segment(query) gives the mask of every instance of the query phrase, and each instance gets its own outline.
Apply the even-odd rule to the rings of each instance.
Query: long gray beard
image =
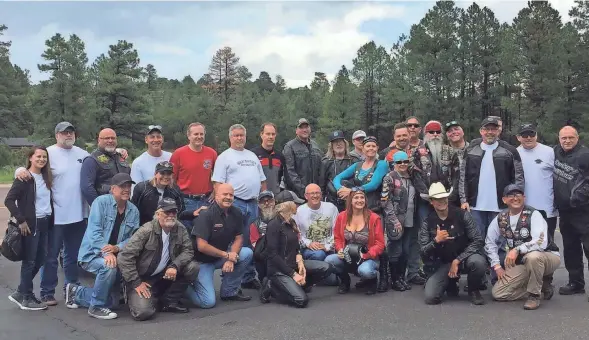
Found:
[[[443,145],[443,141],[440,139],[432,139],[426,142],[426,143],[431,155],[432,164],[435,166],[439,166],[441,159]]]
[[[264,221],[268,221],[275,217],[276,215],[276,213],[275,208],[268,208],[264,209],[260,209],[261,211],[261,219]]]

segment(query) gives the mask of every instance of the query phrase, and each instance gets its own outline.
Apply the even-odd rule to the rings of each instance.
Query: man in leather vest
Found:
[[[493,298],[498,301],[512,301],[520,299],[527,295],[527,300],[524,305],[525,310],[534,310],[539,308],[541,298],[548,300],[552,297],[554,291],[549,278],[560,265],[560,257],[558,248],[549,237],[547,224],[539,211],[525,204],[524,190],[512,183],[505,188],[502,199],[508,208],[501,211],[490,224],[486,238],[485,250],[498,279],[492,290]],[[507,254],[502,267],[499,253],[498,244],[506,244]]]
[[[250,241],[254,250],[258,240],[264,235],[266,235],[267,225],[270,220],[276,216],[275,208],[276,204],[274,193],[269,190],[261,192],[258,197],[258,204],[259,210],[258,217],[250,224]],[[254,259],[254,263],[259,280],[262,281],[266,276],[266,262]]]
[[[131,168],[122,155],[117,152],[117,136],[114,130],[107,128],[100,131],[98,139],[97,149],[84,159],[81,170],[81,177],[80,184],[83,196],[90,206],[93,202],[98,196],[109,193],[113,176],[119,173],[123,173],[130,174]]]

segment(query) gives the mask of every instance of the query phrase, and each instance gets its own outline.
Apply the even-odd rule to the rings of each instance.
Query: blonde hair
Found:
[[[326,154],[326,157],[330,159],[336,159],[332,144],[334,143],[329,141]],[[344,138],[345,145],[345,149],[344,154],[346,158],[349,156],[349,142],[345,139]]]
[[[276,205],[275,209],[276,213],[283,217],[286,221],[290,223],[297,232],[299,231],[298,227],[292,217],[296,214],[297,207],[295,203],[291,201],[289,201]]]

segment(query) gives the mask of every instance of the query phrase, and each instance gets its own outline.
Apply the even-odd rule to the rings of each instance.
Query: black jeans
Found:
[[[27,297],[31,297],[33,294],[33,280],[41,268],[44,264],[47,255],[49,218],[45,217],[46,218],[37,218],[35,226],[28,225],[32,234],[23,237],[23,247],[24,257],[21,263],[20,282],[17,291]]]
[[[439,266],[428,279],[425,285],[425,300],[426,304],[439,304],[444,293],[451,279],[448,275],[451,265],[451,263],[447,263]],[[487,264],[485,257],[479,254],[473,254],[463,261],[459,266],[459,273],[463,273],[467,274],[467,279],[469,290],[473,290],[472,287],[479,287],[485,275]]]
[[[135,320],[140,321],[148,320],[155,315],[158,305],[159,307],[177,304],[185,293],[190,283],[198,275],[198,264],[192,260],[181,272],[178,272],[175,281],[164,279],[165,270],[153,276],[145,277],[141,278],[143,282],[150,284],[151,297],[146,299],[140,296],[135,290],[131,284],[127,283],[126,286],[127,302],[131,315]]]
[[[563,241],[563,251],[565,267],[569,274],[569,283],[575,284],[584,287],[585,283],[584,278],[583,253],[589,260],[589,219],[583,214],[565,212],[560,215],[560,230]]]
[[[267,270],[267,264],[265,260],[261,261],[253,259],[256,271],[258,275],[258,279],[259,281],[263,281],[263,280],[267,275],[266,276]]]
[[[292,277],[286,275],[280,272],[277,272],[269,276],[269,278],[271,285],[272,296],[282,302],[288,303],[300,308],[303,308],[307,306],[309,300],[307,295],[304,290],[304,287],[297,284]],[[330,275],[335,272],[333,266],[326,262],[313,260],[305,260],[304,263],[306,271],[306,286],[309,287],[322,281]]]
[[[549,241],[554,241],[554,237],[555,231],[557,224],[557,217],[553,217],[549,218],[548,219],[546,211],[540,210],[539,211],[547,223],[548,232],[549,236]]]

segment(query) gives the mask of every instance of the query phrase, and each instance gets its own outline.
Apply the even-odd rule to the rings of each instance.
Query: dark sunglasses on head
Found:
[[[409,123],[411,124],[407,124],[406,123],[407,127],[412,128],[419,128],[420,126],[419,124],[413,123]]]
[[[352,187],[351,190],[352,193],[357,192],[364,192],[364,188],[356,186],[354,187]]]
[[[528,131],[529,132],[524,132],[519,135],[523,138],[535,137],[536,136],[536,132]]]
[[[439,134],[437,135],[441,134],[441,131],[437,130],[438,131],[427,131],[428,134]]]
[[[450,122],[449,122],[445,124],[446,128],[448,128],[452,126],[457,126],[459,125],[457,121],[452,121]]]
[[[399,165],[402,164],[409,164],[410,162],[410,160],[403,160],[401,161],[397,161],[394,163]]]
[[[163,161],[159,163],[160,166],[167,167],[173,167],[172,163],[168,161]]]
[[[162,130],[162,127],[159,125],[149,125],[148,128],[150,130]]]

